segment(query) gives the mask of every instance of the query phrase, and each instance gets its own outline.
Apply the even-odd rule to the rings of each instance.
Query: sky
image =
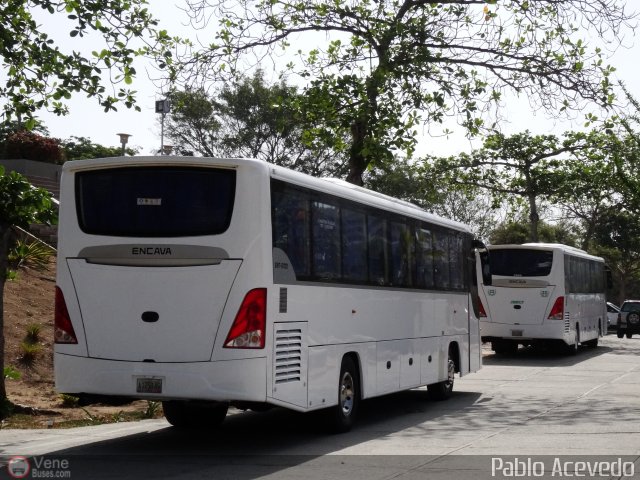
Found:
[[[160,114],[155,114],[155,101],[164,98],[158,88],[148,77],[152,72],[146,65],[138,63],[138,74],[131,88],[138,91],[137,98],[141,113],[120,105],[117,112],[104,113],[95,99],[88,99],[76,94],[69,102],[70,115],[61,117],[42,111],[39,116],[49,130],[51,136],[64,139],[74,136],[90,138],[93,142],[112,147],[120,146],[119,132],[131,135],[128,146],[137,147],[140,155],[153,155],[161,148]],[[506,99],[505,121],[501,123],[501,130],[507,134],[529,130],[534,134],[561,134],[566,131],[580,129],[584,123],[584,115],[579,115],[573,120],[558,121],[541,111],[535,112],[529,104],[528,99],[511,96]],[[607,61],[617,68],[616,78],[624,81],[631,93],[640,99],[640,39],[628,35],[623,46]],[[417,154],[452,155],[480,146],[481,139],[471,141],[465,138],[463,128],[449,123],[448,128],[456,132],[448,137],[436,137],[426,134],[421,136]],[[150,9],[160,21],[160,26],[171,32],[177,32],[182,35],[196,35],[187,24],[187,18],[174,1],[151,1]],[[58,29],[56,40],[78,50],[77,40],[68,37],[68,30],[63,25],[53,27]],[[43,22],[51,22],[53,17],[47,15],[42,18]],[[89,52],[95,48],[82,45]],[[47,23],[47,29],[52,26]]]

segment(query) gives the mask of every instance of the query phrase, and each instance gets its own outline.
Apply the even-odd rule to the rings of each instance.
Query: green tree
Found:
[[[616,44],[634,19],[617,0],[539,0],[535,1],[397,0],[338,2],[330,0],[277,0],[237,4],[218,0],[189,1],[194,26],[205,29],[209,18],[219,18],[219,28],[213,42],[187,55],[184,61],[175,64],[174,78],[189,84],[218,79],[222,76],[245,70],[252,59],[258,63],[270,57],[275,61],[284,51],[294,53],[288,69],[308,81],[305,98],[314,109],[328,136],[351,139],[344,147],[349,153],[349,181],[362,185],[362,175],[369,165],[387,161],[398,151],[412,157],[417,140],[417,127],[420,123],[433,124],[455,114],[470,134],[481,131],[488,108],[499,104],[504,91],[525,95],[542,108],[554,113],[580,106],[584,100],[607,106],[614,100],[609,79],[612,69],[603,63],[603,52],[595,47],[592,39],[610,33],[606,40]]]
[[[121,147],[108,147],[94,143],[88,137],[81,137],[73,136],[68,139],[62,140],[59,142],[64,154],[64,160],[74,160],[113,157],[117,157],[121,155],[122,151]],[[136,155],[139,149],[129,147],[124,150],[127,155]]]
[[[509,221],[499,225],[489,236],[490,243],[494,245],[503,244],[521,244],[530,242],[530,227],[527,221]],[[573,246],[577,246],[577,238],[575,234],[563,224],[554,225],[544,222],[540,222],[539,241],[547,243],[558,243]]]
[[[617,119],[622,127],[622,135],[613,136],[610,160],[615,165],[617,185],[624,200],[625,205],[629,210],[638,214],[640,213],[640,103],[623,85],[622,87],[629,104],[623,116]]]
[[[478,188],[454,183],[448,176],[440,176],[433,166],[439,159],[427,157],[419,161],[413,161],[399,157],[395,162],[371,168],[365,175],[365,187],[412,203],[426,210],[444,217],[464,223],[470,226],[476,236],[480,238],[487,238],[490,232],[496,226],[495,213],[496,207],[487,193]]]
[[[630,151],[624,146],[625,141],[610,133],[594,131],[587,133],[567,133],[566,137],[580,138],[584,147],[575,152],[575,161],[560,162],[554,176],[556,188],[547,199],[561,209],[564,222],[578,221],[582,227],[580,247],[585,250],[591,250],[596,228],[608,213],[612,205],[623,201],[625,194],[616,173],[617,157],[626,157]]]
[[[619,204],[609,208],[597,225],[595,231],[595,241],[594,250],[606,259],[618,287],[618,298],[619,304],[631,294],[635,297],[640,296],[640,290],[629,291],[629,286],[633,285],[637,287],[640,283],[640,219],[637,214],[629,211]]]
[[[175,151],[181,154],[190,154],[197,153],[206,157],[220,157],[224,155],[218,150],[221,134],[221,125],[216,116],[213,101],[206,92],[199,90],[174,91],[168,97],[171,104],[171,114],[167,116],[165,120],[164,133],[169,142],[174,146]]]
[[[583,135],[567,135],[563,141],[553,135],[533,135],[528,131],[507,137],[502,134],[494,134],[487,137],[482,148],[474,151],[470,154],[463,153],[458,156],[442,159],[436,168],[443,172],[450,172],[452,182],[484,189],[494,196],[494,201],[498,202],[506,198],[513,200],[521,199],[525,202],[529,216],[529,239],[533,242],[539,241],[540,203],[555,194],[566,179],[561,173],[568,163],[577,162],[577,157],[585,148],[585,140]]]
[[[129,88],[136,74],[134,59],[144,55],[157,57],[161,68],[171,61],[170,45],[171,40],[166,31],[157,28],[158,21],[148,13],[146,0],[8,0],[0,3],[0,58],[5,79],[0,87],[0,98],[4,100],[4,113],[6,120],[28,118],[24,125],[29,129],[34,126],[33,116],[40,108],[47,108],[57,114],[67,114],[68,108],[65,102],[77,91],[96,98],[105,111],[114,110],[118,104],[135,107],[135,92]],[[63,50],[55,41],[47,25],[58,24],[66,19],[70,37],[78,39],[89,36],[101,39],[102,48],[86,56],[75,50]],[[36,11],[40,15],[55,17],[48,23],[34,17]]]
[[[306,134],[307,117],[304,112],[293,107],[301,101],[296,88],[281,82],[269,86],[260,70],[251,77],[242,77],[224,85],[212,98],[202,90],[175,92],[169,96],[173,105],[172,113],[166,122],[165,134],[181,154],[192,152],[211,157],[219,156],[256,158],[316,176],[335,175],[340,172],[344,164],[343,157],[323,141],[321,137]]]
[[[56,217],[56,212],[50,193],[43,189],[35,188],[21,175],[13,172],[6,174],[0,165],[0,372],[4,372],[4,312],[3,308],[4,292],[4,286],[7,275],[7,266],[11,235],[13,226],[27,227],[32,223],[51,223]],[[0,417],[7,402],[4,374],[0,381]]]

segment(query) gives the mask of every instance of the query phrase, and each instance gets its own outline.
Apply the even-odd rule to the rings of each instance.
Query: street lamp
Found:
[[[121,147],[121,156],[125,156],[125,151],[128,140],[132,135],[131,134],[121,133],[116,134],[120,137]]]
[[[165,152],[164,143],[164,123],[166,115],[170,112],[170,102],[166,99],[161,100],[157,100],[155,103],[155,112],[162,115],[161,120],[161,145],[159,151],[161,155],[165,155],[164,150]]]
[[[173,150],[173,146],[171,145],[164,144],[162,147],[161,155],[171,155],[171,154]]]

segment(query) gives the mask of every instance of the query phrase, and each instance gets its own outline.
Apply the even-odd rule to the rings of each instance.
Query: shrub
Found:
[[[60,394],[60,396],[62,403],[62,407],[67,408],[77,408],[79,405],[79,397],[73,395],[65,394]]]
[[[36,133],[22,130],[8,135],[5,143],[6,157],[9,158],[35,160],[49,163],[60,164],[64,162],[64,152],[57,140],[39,135]]]
[[[37,344],[40,339],[40,334],[42,330],[42,325],[37,323],[32,323],[27,326],[26,330],[26,334],[25,341],[32,344]]]
[[[21,353],[20,362],[27,367],[32,367],[36,359],[42,348],[40,344],[35,343],[31,343],[27,341],[23,341],[20,346]]]
[[[15,245],[10,251],[8,257],[9,269],[16,270],[23,266],[29,266],[41,270],[48,268],[49,261],[54,252],[52,248],[42,242],[36,241],[29,242],[24,240],[17,240]]]

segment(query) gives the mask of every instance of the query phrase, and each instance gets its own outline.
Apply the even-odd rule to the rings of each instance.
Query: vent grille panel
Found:
[[[278,384],[294,382],[300,382],[302,374],[302,329],[282,329],[275,332],[275,383]]]

